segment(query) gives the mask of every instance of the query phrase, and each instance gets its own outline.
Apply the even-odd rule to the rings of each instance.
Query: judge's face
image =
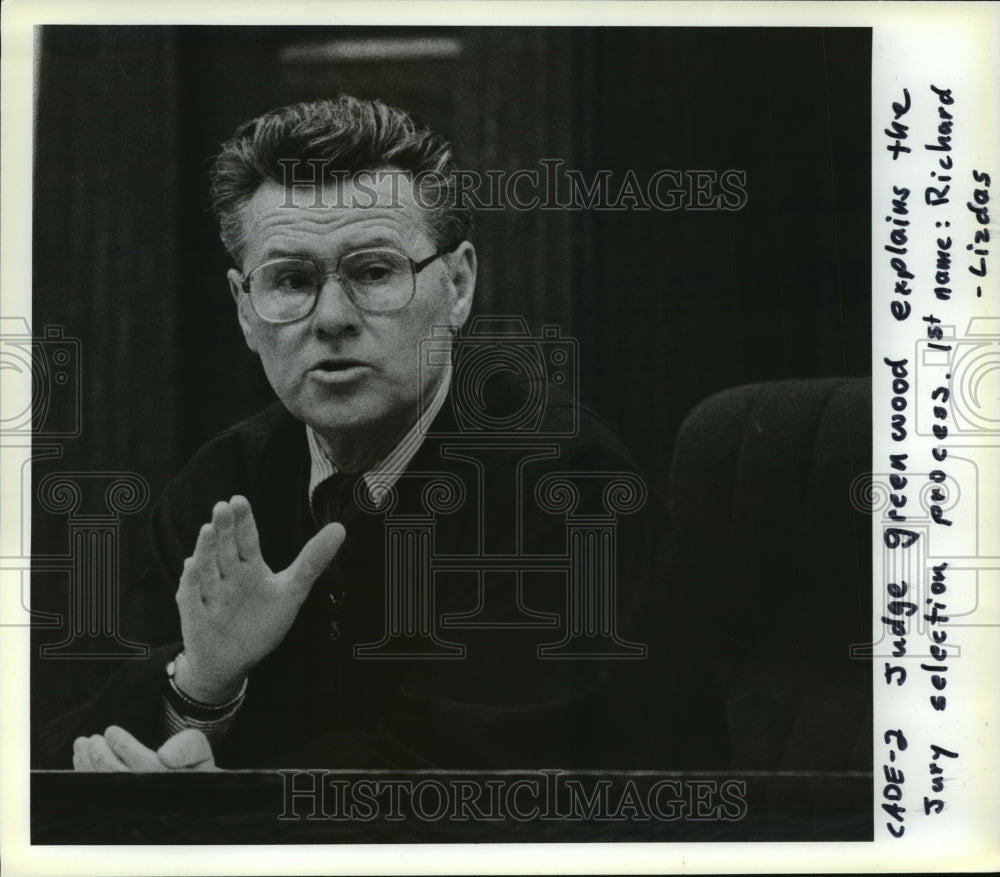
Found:
[[[242,288],[243,279],[257,266],[276,258],[293,257],[322,261],[330,273],[339,256],[369,248],[389,248],[419,263],[437,252],[423,212],[405,184],[388,175],[375,186],[379,197],[371,196],[372,180],[364,181],[360,190],[350,181],[341,181],[324,189],[322,199],[298,191],[292,199],[278,182],[264,182],[243,209],[244,249],[242,271],[230,270],[229,279],[246,343],[260,358],[270,384],[287,409],[334,445],[345,437],[398,435],[416,420],[421,394],[435,390],[443,363],[420,363],[421,341],[432,336],[434,326],[462,326],[469,314],[476,273],[475,253],[470,243],[464,241],[454,252],[435,259],[416,274],[414,296],[401,309],[377,314],[363,310],[351,299],[341,277],[328,273],[323,278],[313,311],[296,320],[279,324],[267,322],[257,313]]]

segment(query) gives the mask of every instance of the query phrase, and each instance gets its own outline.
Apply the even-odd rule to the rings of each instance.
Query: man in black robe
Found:
[[[451,148],[441,138],[380,102],[342,98],[276,109],[240,127],[212,168],[213,199],[224,242],[235,263],[227,276],[247,345],[259,357],[279,403],[207,443],[169,487],[152,513],[152,562],[130,600],[125,633],[152,646],[148,660],[126,661],[96,698],[50,725],[41,739],[45,762],[85,770],[159,770],[199,767],[648,767],[712,766],[722,743],[699,668],[699,637],[686,614],[683,590],[664,582],[662,550],[668,529],[661,505],[612,431],[555,383],[574,389],[573,349],[554,332],[539,338],[478,332],[460,336],[472,305],[477,270],[468,212],[453,196]]]

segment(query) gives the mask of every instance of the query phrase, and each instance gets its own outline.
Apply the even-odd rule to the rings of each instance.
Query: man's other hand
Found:
[[[155,752],[142,744],[132,735],[118,726],[110,726],[103,735],[98,734],[90,737],[79,737],[74,741],[73,754],[73,768],[79,772],[164,772],[177,770],[200,771],[218,771],[209,742],[202,731],[187,729],[171,737]]]
[[[318,576],[331,563],[346,535],[341,524],[329,524],[307,542],[294,562],[284,571],[273,573],[261,555],[257,527],[247,498],[235,496],[228,502],[218,502],[213,509],[211,522],[202,527],[192,556],[185,561],[177,596],[185,652],[176,669],[175,683],[188,697],[210,704],[223,703],[236,696],[247,673],[281,643]]]

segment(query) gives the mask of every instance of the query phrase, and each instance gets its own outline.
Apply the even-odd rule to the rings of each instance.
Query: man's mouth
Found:
[[[327,371],[340,371],[357,367],[363,367],[364,363],[359,360],[343,358],[334,358],[322,360],[314,366],[314,370]]]
[[[359,360],[343,358],[332,358],[323,360],[315,364],[309,371],[310,376],[323,383],[346,383],[360,378],[369,367],[363,362]]]

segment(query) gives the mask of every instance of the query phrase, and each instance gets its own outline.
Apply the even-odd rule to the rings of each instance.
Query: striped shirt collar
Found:
[[[362,476],[373,500],[377,505],[401,476],[424,441],[427,430],[443,405],[450,387],[451,369],[446,368],[441,382],[430,404],[394,449]],[[311,462],[309,485],[309,499],[312,508],[315,490],[327,479],[339,472],[324,450],[318,436],[310,425],[305,426]]]

